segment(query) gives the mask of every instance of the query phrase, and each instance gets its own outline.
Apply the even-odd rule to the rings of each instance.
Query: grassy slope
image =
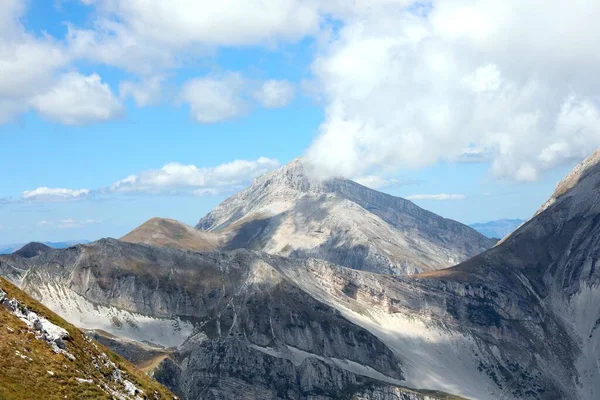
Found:
[[[179,249],[204,252],[217,250],[220,246],[221,237],[217,234],[210,232],[199,231],[178,221],[164,218],[152,218],[124,236],[120,240],[125,242],[141,244],[142,243],[158,246],[165,246]]]
[[[0,288],[6,292],[9,298],[15,298],[24,305],[53,323],[66,329],[72,337],[66,342],[67,350],[75,356],[75,361],[70,361],[64,354],[55,354],[46,342],[36,339],[23,322],[4,308],[0,306],[0,399],[32,399],[36,398],[53,399],[108,399],[112,398],[96,385],[102,382],[116,388],[109,371],[97,370],[93,364],[93,356],[98,357],[103,351],[125,374],[125,378],[131,381],[142,390],[148,398],[173,399],[174,395],[158,383],[106,348],[87,339],[81,331],[49,310],[3,278],[0,278]],[[94,383],[79,383],[75,378],[92,379]],[[16,351],[27,357],[22,358]]]

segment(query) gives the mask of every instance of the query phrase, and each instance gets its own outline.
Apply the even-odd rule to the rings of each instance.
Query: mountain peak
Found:
[[[270,172],[257,179],[253,185],[253,186],[257,185],[263,187],[280,188],[284,187],[290,189],[302,192],[318,190],[322,188],[321,182],[313,177],[306,162],[300,157],[298,157],[276,170]]]
[[[53,248],[43,243],[37,242],[32,242],[27,244],[15,252],[15,254],[21,257],[26,258],[31,258],[39,255],[53,250]]]
[[[467,226],[441,217],[423,209],[408,200],[373,190],[347,179],[320,180],[312,173],[311,168],[302,158],[297,159],[255,180],[251,186],[226,200],[199,221],[195,228],[221,235],[225,249],[245,248],[298,258],[312,257],[327,260],[347,267],[385,273],[404,274],[448,267],[489,248],[496,243]]]
[[[579,185],[578,184],[594,172],[598,172],[600,169],[600,148],[597,149],[589,156],[579,164],[573,168],[573,170],[557,184],[555,191],[551,197],[538,211],[536,215],[540,213],[556,202],[561,197],[565,195]]]
[[[216,234],[197,230],[187,225],[175,220],[166,218],[153,217],[138,227],[121,238],[121,241],[138,244],[142,243],[159,246],[164,246],[195,251],[213,251],[218,248],[220,237]]]

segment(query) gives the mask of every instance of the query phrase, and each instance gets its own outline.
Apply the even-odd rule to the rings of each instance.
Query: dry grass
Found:
[[[120,239],[122,241],[137,244],[143,243],[158,246],[163,246],[186,250],[202,252],[215,251],[220,247],[221,238],[219,234],[201,231],[174,220],[162,218],[152,218]]]

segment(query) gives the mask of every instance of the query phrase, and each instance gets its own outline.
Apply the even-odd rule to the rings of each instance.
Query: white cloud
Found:
[[[214,77],[210,76],[202,78],[193,79],[187,82],[184,86],[181,95],[182,100],[189,104],[192,118],[201,123],[214,123],[237,117],[246,113],[249,107],[244,99],[244,93],[246,86],[246,81],[238,74],[230,73],[220,77]]]
[[[55,227],[61,229],[69,229],[78,228],[82,227],[86,225],[102,223],[102,220],[91,219],[79,220],[68,218],[69,219],[64,219],[56,221],[46,220],[42,220],[37,223],[38,226],[43,227]]]
[[[101,82],[101,78],[96,73],[88,76],[73,72],[64,74],[54,86],[44,93],[34,96],[31,101],[32,105],[43,117],[69,125],[78,125],[90,123],[107,121],[119,117],[124,111],[123,105],[114,95],[108,85]]]
[[[219,75],[209,75],[204,77],[192,79],[185,83],[181,92],[180,97],[185,103],[189,104],[192,118],[201,123],[215,123],[245,115],[256,106],[257,102],[265,108],[278,108],[286,106],[293,99],[295,92],[293,84],[284,80],[268,80],[264,82],[248,79],[238,73],[229,72]]]
[[[295,95],[295,90],[293,84],[284,80],[268,80],[262,84],[258,90],[254,94],[257,100],[266,108],[279,108],[288,105],[293,99]]]
[[[360,177],[352,179],[356,182],[364,186],[374,189],[379,189],[395,185],[400,182],[396,179],[388,179],[381,176],[373,175],[368,175]]]
[[[407,8],[392,0],[375,2],[355,13],[338,5],[337,10],[344,20],[340,31],[324,42],[313,65],[316,81],[326,105],[326,118],[317,137],[307,152],[307,159],[318,166],[325,176],[341,175],[351,177],[404,168],[418,168],[440,161],[454,161],[481,155],[492,162],[492,171],[496,177],[520,180],[536,180],[545,170],[586,156],[590,149],[600,146],[600,85],[596,77],[600,64],[600,53],[591,51],[600,36],[600,28],[596,16],[600,14],[600,3],[576,0],[565,7],[552,6],[542,1],[433,1],[430,10],[416,14],[414,5]],[[469,147],[480,150],[464,155],[464,149]]]
[[[119,86],[119,92],[122,99],[126,98],[130,96],[134,99],[138,107],[142,107],[159,104],[162,89],[161,85],[163,80],[162,76],[153,76],[153,77],[145,79],[139,82],[125,81],[121,82]]]
[[[40,90],[44,90],[53,84],[55,73],[68,64],[69,57],[63,45],[48,36],[37,37],[26,32],[20,22],[25,10],[25,3],[18,0],[5,0],[0,8],[0,124],[11,121],[29,109],[29,99]]]
[[[418,194],[412,195],[407,197],[408,200],[434,200],[438,201],[451,200],[462,200],[466,198],[466,196],[462,194],[450,194],[442,193],[440,194]]]
[[[22,200],[33,201],[47,202],[64,201],[80,199],[88,196],[90,193],[90,189],[73,189],[59,188],[39,187],[29,191],[24,191],[21,196]]]
[[[194,0],[157,1],[135,0],[121,2],[110,0],[98,0],[98,15],[94,30],[85,30],[71,27],[69,40],[77,54],[90,59],[124,68],[139,73],[147,73],[179,65],[195,55],[205,54],[218,47],[223,46],[272,45],[281,42],[293,42],[318,31],[321,17],[316,2],[303,0],[231,0],[223,2],[199,2]]]
[[[247,183],[252,179],[280,166],[277,160],[262,157],[254,161],[238,160],[211,168],[203,168],[192,165],[185,165],[177,163],[170,163],[157,170],[144,171],[139,174],[130,176],[113,184],[109,189],[113,192],[132,193],[176,193],[189,192],[197,195],[214,194]]]

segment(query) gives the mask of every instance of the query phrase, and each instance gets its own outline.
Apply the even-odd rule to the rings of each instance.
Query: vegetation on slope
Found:
[[[74,360],[61,353],[55,353],[52,348],[46,341],[36,338],[36,334],[24,322],[5,307],[0,306],[0,399],[12,400],[41,398],[48,399],[175,399],[174,395],[158,383],[106,348],[85,336],[84,333],[55,314],[3,278],[0,278],[0,289],[7,293],[7,298],[16,300],[28,309],[47,319],[53,324],[66,329],[70,336],[65,341],[66,351],[74,356]],[[137,390],[128,392],[125,381],[132,383]],[[120,374],[120,380],[115,378],[115,374]]]

